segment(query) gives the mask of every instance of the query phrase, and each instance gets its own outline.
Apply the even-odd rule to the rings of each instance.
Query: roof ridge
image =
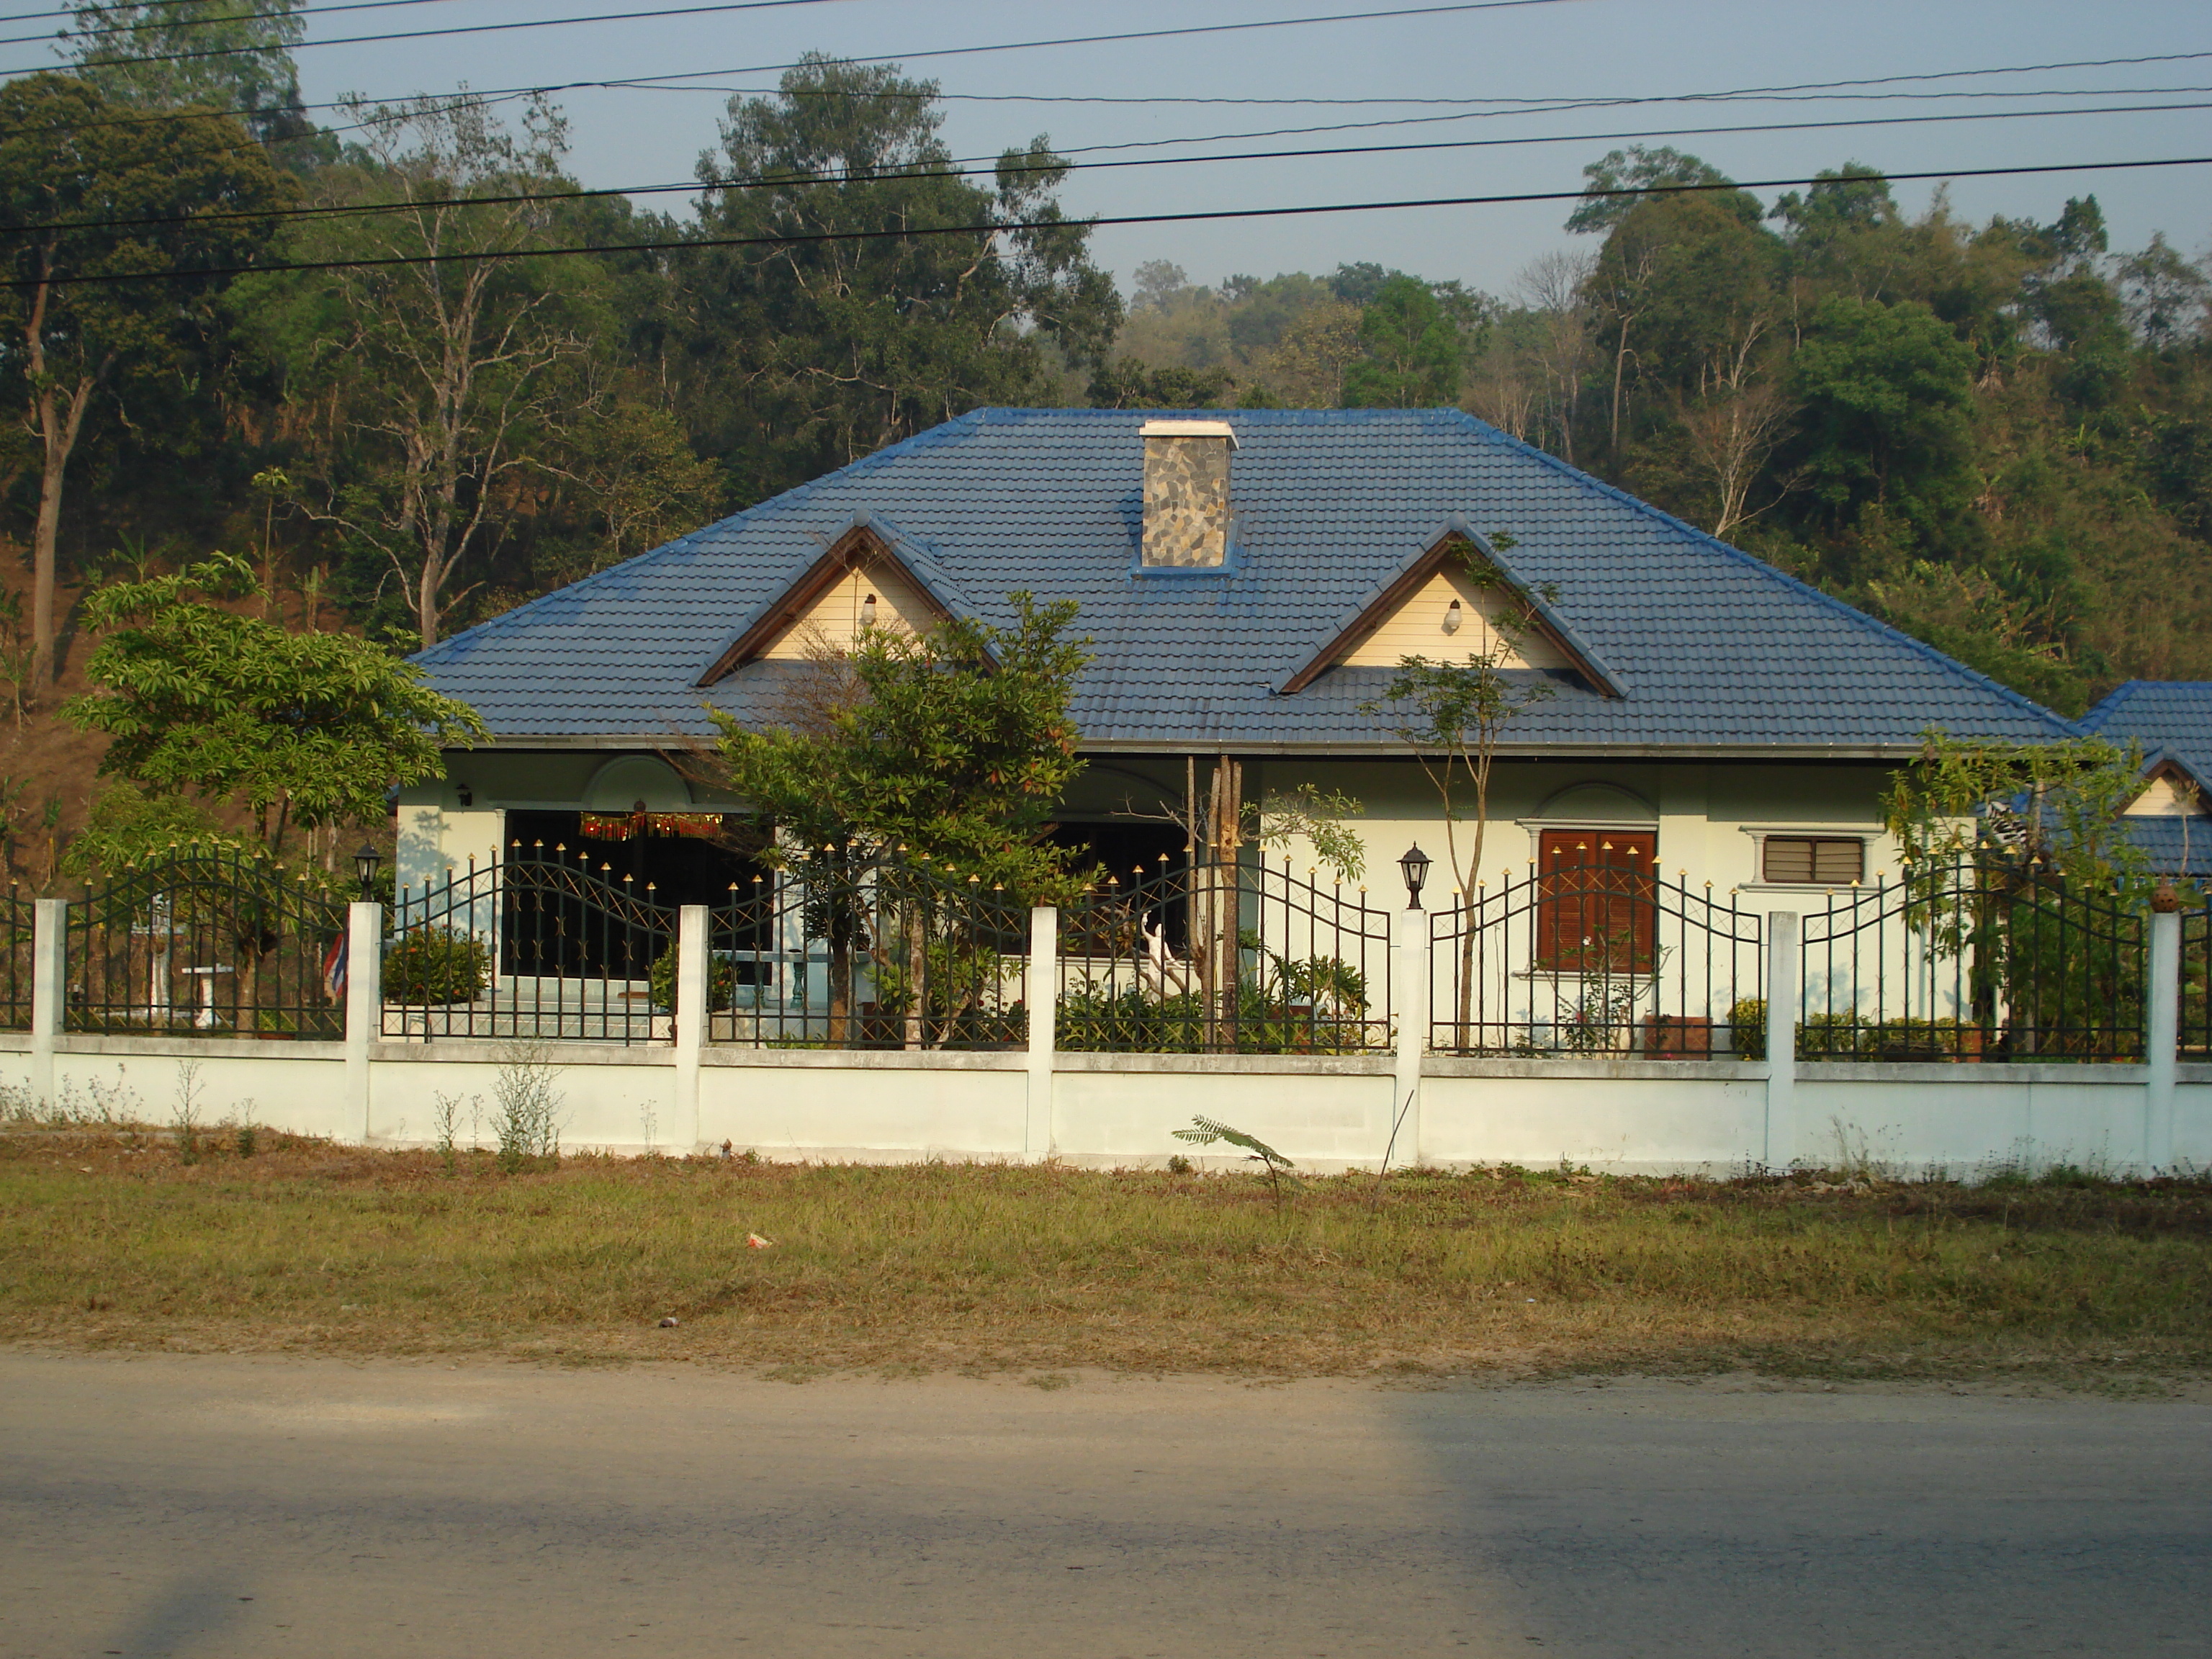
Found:
[[[1538,459],[1552,469],[1681,532],[1801,597],[1808,598],[1853,623],[1905,646],[1961,678],[1997,693],[2001,697],[2049,721],[2063,732],[2074,733],[2076,723],[1929,645],[1668,513],[1464,411],[1449,411],[1478,432]]]

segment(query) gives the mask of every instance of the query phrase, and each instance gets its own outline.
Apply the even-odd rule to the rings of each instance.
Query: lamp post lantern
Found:
[[[374,898],[374,884],[381,861],[380,855],[373,844],[365,842],[353,857],[362,900],[367,901]]]
[[[1415,843],[1398,860],[1409,895],[1409,908],[1417,910],[1422,908],[1420,895],[1431,860]]]

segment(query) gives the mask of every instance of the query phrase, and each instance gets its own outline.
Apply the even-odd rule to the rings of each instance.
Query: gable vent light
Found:
[[[878,612],[878,599],[874,593],[869,592],[865,597],[860,607],[859,616],[860,625],[864,628],[872,628],[876,625]]]
[[[1463,615],[1462,602],[1455,598],[1449,605],[1442,622],[1443,631],[1448,635],[1456,634],[1462,623]]]

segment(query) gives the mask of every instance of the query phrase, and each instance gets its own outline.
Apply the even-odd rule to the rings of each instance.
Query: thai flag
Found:
[[[327,1000],[335,1004],[345,997],[348,981],[349,942],[349,931],[340,931],[328,949],[323,962],[322,985]]]

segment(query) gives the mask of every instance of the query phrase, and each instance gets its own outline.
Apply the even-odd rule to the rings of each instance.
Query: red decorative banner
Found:
[[[580,835],[586,839],[621,842],[642,835],[711,838],[721,833],[725,818],[720,813],[680,813],[646,811],[619,814],[581,813]]]

